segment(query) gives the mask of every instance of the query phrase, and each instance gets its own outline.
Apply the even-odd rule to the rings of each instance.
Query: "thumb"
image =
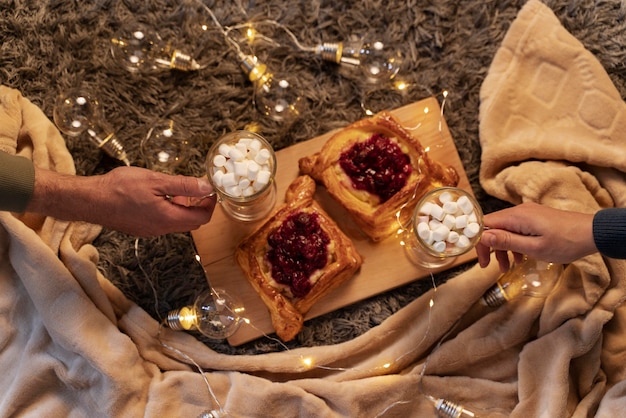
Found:
[[[167,186],[166,194],[174,196],[201,197],[211,194],[214,190],[208,179],[185,176],[176,176]]]
[[[481,237],[481,242],[485,245],[495,250],[510,251],[521,253],[527,253],[531,245],[531,240],[535,237],[516,234],[503,230],[494,229],[484,230]]]

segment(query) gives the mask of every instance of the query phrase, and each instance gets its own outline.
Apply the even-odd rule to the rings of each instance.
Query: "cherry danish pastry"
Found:
[[[299,160],[299,168],[302,174],[309,175],[325,186],[329,194],[344,207],[356,223],[371,240],[378,241],[389,236],[398,229],[398,220],[404,224],[409,221],[415,205],[421,196],[433,188],[445,186],[456,186],[459,180],[458,172],[452,167],[446,167],[430,158],[419,141],[415,138],[388,112],[380,112],[375,116],[355,122],[332,135],[319,152]]]
[[[337,287],[352,277],[362,264],[362,259],[351,241],[339,228],[313,198],[316,186],[314,180],[308,176],[298,176],[287,190],[284,203],[257,229],[237,246],[235,253],[236,259],[246,276],[269,310],[274,328],[278,336],[284,341],[292,340],[302,329],[305,315],[316,302]]]

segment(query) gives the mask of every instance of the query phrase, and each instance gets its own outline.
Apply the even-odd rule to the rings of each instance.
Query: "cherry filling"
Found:
[[[272,277],[279,283],[289,286],[293,295],[298,298],[303,297],[311,290],[312,285],[309,279],[314,272],[326,266],[328,254],[328,245],[331,239],[326,232],[322,230],[317,213],[310,213],[301,212],[291,215],[273,232],[267,237],[270,248],[267,254],[267,260],[270,264]]]
[[[364,190],[379,197],[382,204],[404,187],[412,170],[409,156],[402,152],[398,144],[381,134],[375,134],[366,141],[356,143],[348,150],[342,153],[339,160],[340,166],[351,179],[353,187],[358,190]]]

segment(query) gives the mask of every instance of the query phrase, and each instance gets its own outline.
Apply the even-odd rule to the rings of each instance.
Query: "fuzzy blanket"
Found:
[[[363,335],[340,344],[288,350],[280,353],[234,356],[217,353],[189,334],[161,329],[158,323],[98,271],[98,250],[91,244],[100,230],[96,226],[2,213],[0,235],[1,384],[4,389],[0,402],[1,416],[196,416],[207,410],[214,416],[342,416],[433,417],[439,398],[461,404],[479,416],[589,416],[614,417],[626,410],[623,330],[626,312],[621,304],[626,296],[624,262],[591,256],[567,266],[552,294],[547,299],[522,297],[494,310],[481,311],[476,302],[498,277],[495,264],[484,270],[475,266],[422,296]],[[559,207],[589,211],[624,204],[624,103],[594,56],[572,37],[550,10],[537,0],[529,1],[512,24],[494,59],[481,91],[480,125],[483,150],[481,181],[486,191],[510,202],[534,200]],[[70,173],[75,169],[62,138],[42,111],[17,91],[4,87],[0,88],[1,149],[31,157],[36,164]]]

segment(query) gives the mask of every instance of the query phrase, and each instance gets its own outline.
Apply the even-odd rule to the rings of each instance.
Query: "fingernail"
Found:
[[[495,235],[492,233],[485,231],[484,231],[481,237],[480,241],[487,246],[492,246],[495,242]]]
[[[205,194],[207,195],[211,193],[213,193],[213,188],[211,184],[208,179],[204,178],[198,178],[198,187],[200,192]]]

